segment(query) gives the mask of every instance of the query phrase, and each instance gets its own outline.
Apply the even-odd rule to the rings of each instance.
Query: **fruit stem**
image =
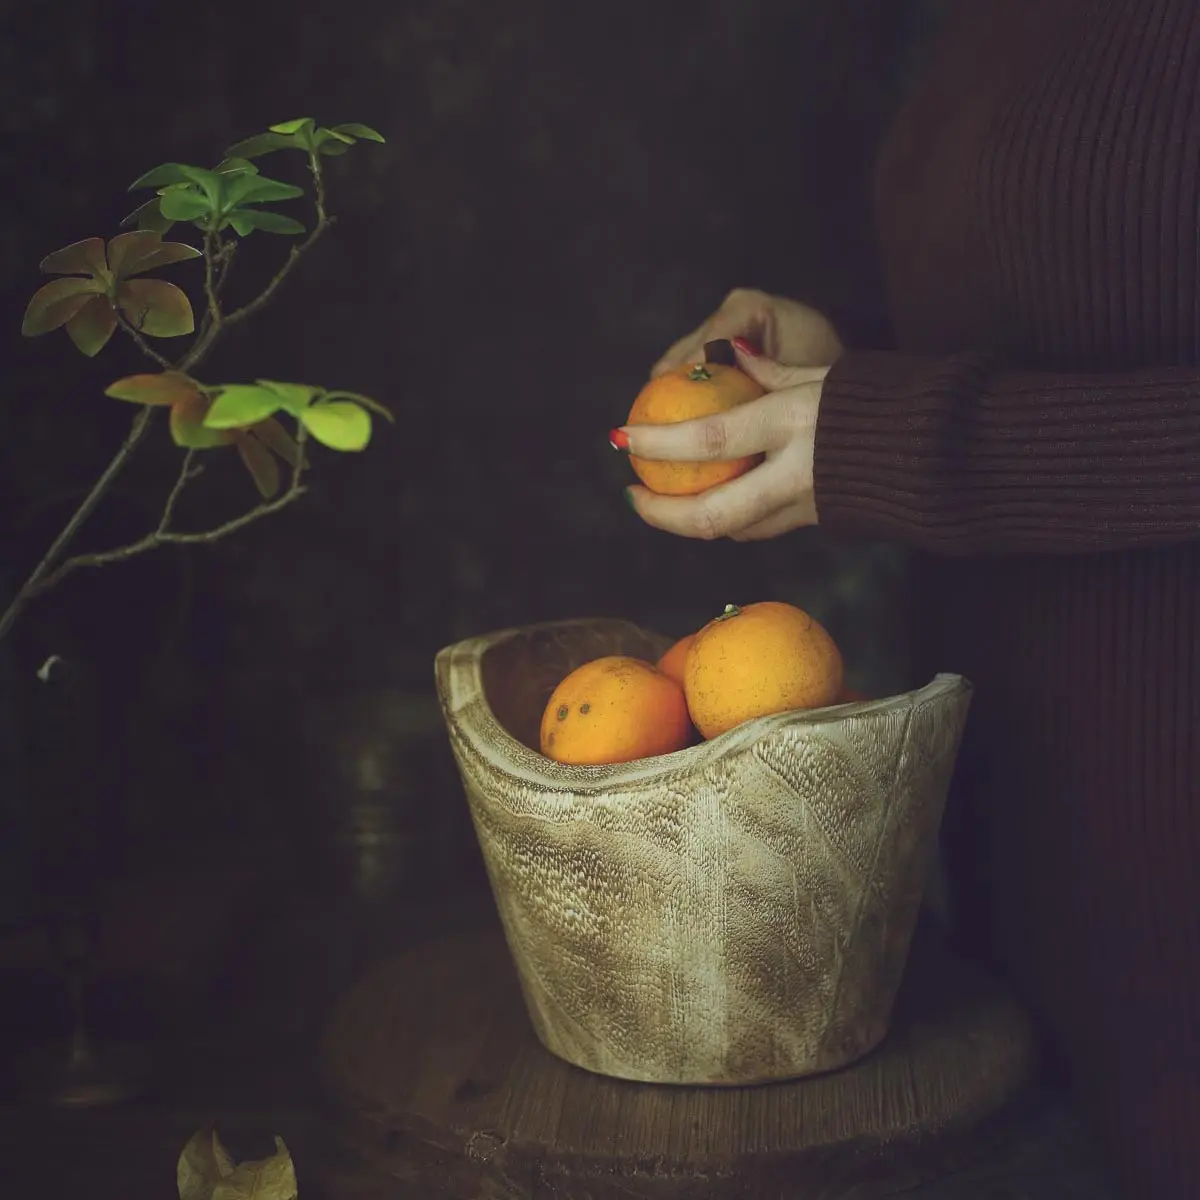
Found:
[[[691,381],[704,381],[712,379],[712,374],[702,362],[694,365],[687,378]]]
[[[741,614],[741,610],[737,605],[731,604],[726,604],[723,613],[718,616],[715,620],[724,620]]]

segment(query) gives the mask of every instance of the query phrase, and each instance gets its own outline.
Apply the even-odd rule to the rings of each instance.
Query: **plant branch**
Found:
[[[123,443],[91,489],[28,578],[14,596],[0,618],[0,641],[4,638],[29,601],[46,588],[46,580],[52,576],[56,561],[98,505],[147,433],[155,410],[146,406],[139,410]]]
[[[159,536],[167,533],[180,495],[189,481],[199,476],[203,471],[203,466],[199,464],[193,465],[196,451],[190,448],[184,457],[178,477],[165,503],[156,532]]]
[[[295,502],[306,492],[305,487],[294,485],[274,500],[260,504],[239,516],[211,529],[191,532],[179,532],[157,529],[135,542],[106,551],[78,555],[66,560],[56,569],[43,577],[26,598],[32,598],[51,589],[76,570],[85,567],[97,567],[127,560],[166,545],[184,545],[212,543]]]
[[[124,442],[43,557],[0,616],[0,641],[7,635],[30,600],[47,591],[78,568],[122,561],[166,544],[188,544],[213,542],[297,500],[305,490],[301,484],[306,430],[298,421],[298,456],[289,488],[283,495],[211,530],[180,534],[169,529],[178,500],[186,485],[203,470],[188,451],[155,530],[136,542],[109,551],[75,556],[58,565],[59,559],[115,481],[148,430],[154,409],[145,406],[137,413]],[[241,322],[264,308],[304,254],[316,243],[335,221],[326,213],[324,184],[319,153],[311,151],[308,165],[314,181],[316,224],[302,244],[292,246],[286,261],[256,298],[229,314],[222,314],[220,299],[237,246],[234,242],[224,243],[216,231],[205,230],[204,247],[206,313],[191,347],[174,363],[154,349],[143,335],[140,326],[129,321],[114,298],[113,307],[118,325],[144,354],[164,370],[190,371],[203,359],[224,327]]]
[[[141,351],[155,362],[164,370],[168,370],[172,368],[171,362],[152,347],[137,327],[130,323],[121,311],[119,305],[114,302],[113,307],[119,327],[131,337]]]
[[[315,151],[309,154],[309,167],[314,182],[316,223],[306,239],[301,244],[292,246],[286,261],[257,297],[240,308],[224,316],[220,324],[227,326],[245,320],[265,306],[302,257],[335,222],[336,218],[329,216],[326,210],[324,182],[319,156]]]
[[[302,497],[307,490],[301,482],[304,468],[304,449],[307,429],[297,421],[296,443],[298,451],[289,486],[283,494],[211,529],[191,532],[170,531],[169,525],[178,499],[188,482],[203,471],[202,465],[194,463],[195,451],[189,451],[185,456],[183,467],[168,497],[157,528],[135,542],[106,551],[78,555],[68,559],[55,569],[46,571],[35,582],[31,579],[22,590],[21,596],[27,601],[57,586],[66,576],[83,567],[96,567],[127,560],[165,545],[187,545],[212,543],[286,507]]]

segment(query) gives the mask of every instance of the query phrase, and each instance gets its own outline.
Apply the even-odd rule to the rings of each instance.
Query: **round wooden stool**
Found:
[[[890,1033],[876,1050],[848,1068],[820,1076],[754,1087],[710,1088],[636,1084],[591,1074],[554,1057],[539,1044],[528,1019],[505,942],[499,930],[437,939],[378,965],[342,999],[327,1030],[321,1062],[336,1103],[338,1142],[359,1162],[392,1182],[371,1196],[583,1200],[641,1197],[750,1200],[887,1196],[947,1168],[969,1150],[980,1121],[1007,1105],[1030,1077],[1034,1060],[1032,1031],[1022,1010],[977,970],[953,957],[931,930],[918,928]]]

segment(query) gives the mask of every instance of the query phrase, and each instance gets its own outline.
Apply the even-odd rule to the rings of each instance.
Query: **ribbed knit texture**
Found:
[[[816,499],[822,525],[834,533],[902,541],[914,548],[915,665],[920,680],[939,670],[963,671],[978,687],[945,824],[962,929],[1004,968],[1045,1022],[1133,1200],[1200,1199],[1200,3],[1187,0],[961,0],[920,84],[896,119],[877,162],[877,211],[896,349],[849,352],[824,383],[816,447]]]

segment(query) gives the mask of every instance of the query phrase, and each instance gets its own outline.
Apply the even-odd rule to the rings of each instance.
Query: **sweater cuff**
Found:
[[[923,532],[946,545],[945,510],[946,495],[964,481],[954,478],[963,459],[947,451],[953,444],[956,397],[978,392],[995,364],[989,355],[971,354],[937,357],[865,350],[849,352],[836,362],[823,382],[814,453],[815,500],[820,525],[839,535],[880,540],[924,541]]]

